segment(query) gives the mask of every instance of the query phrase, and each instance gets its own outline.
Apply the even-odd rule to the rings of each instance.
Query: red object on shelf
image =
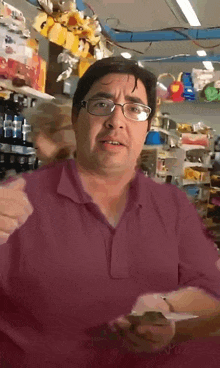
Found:
[[[208,137],[204,134],[198,134],[186,133],[182,133],[182,144],[193,145],[199,145],[207,147],[209,146],[209,141]]]
[[[212,204],[217,205],[215,206],[220,206],[220,197],[216,197],[212,199]]]
[[[175,102],[180,102],[185,100],[186,99],[182,96],[184,91],[184,87],[183,83],[178,81],[175,81],[171,83],[168,89],[169,93],[169,98]]]
[[[0,57],[0,78],[2,78],[7,79],[8,77],[8,64],[6,59],[2,57]]]
[[[25,85],[25,69],[26,71],[25,65],[17,61],[12,59],[8,59],[8,78],[19,87]]]

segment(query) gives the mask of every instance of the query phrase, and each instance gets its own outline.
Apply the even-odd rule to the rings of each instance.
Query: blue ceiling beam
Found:
[[[119,32],[115,31],[106,25],[104,25],[105,30],[107,31],[109,35],[114,41],[119,42],[148,42],[171,41],[185,41],[191,39],[197,40],[202,39],[220,39],[220,28],[196,29],[180,29],[180,34],[178,31],[170,30],[153,31],[135,32]]]
[[[86,9],[86,6],[85,6],[83,1],[81,0],[76,0],[76,6],[77,10],[82,11]]]
[[[218,62],[220,63],[220,55],[202,56],[203,57],[199,56],[184,55],[186,56],[180,55],[182,56],[175,56],[177,57],[171,56],[173,57],[166,56],[157,56],[159,57],[153,56],[155,57],[139,56],[138,59],[139,61],[160,62],[190,62],[194,63],[201,62],[205,61]]]

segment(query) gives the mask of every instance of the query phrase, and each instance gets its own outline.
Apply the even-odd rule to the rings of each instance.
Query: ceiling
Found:
[[[95,12],[104,26],[106,24],[110,27],[122,31],[129,31],[134,32],[143,31],[160,30],[172,27],[179,27],[190,28],[190,26],[179,9],[175,0],[85,0]],[[134,58],[153,57],[169,57],[180,54],[188,54],[196,56],[196,50],[205,49],[208,55],[220,55],[220,46],[214,47],[220,43],[220,39],[214,40],[195,40],[200,45],[195,45],[192,40],[182,41],[162,41],[150,43],[148,42],[130,43],[121,43],[118,45],[135,50],[130,52]],[[191,3],[198,17],[201,24],[201,28],[215,27],[219,27],[220,11],[220,0],[190,0]],[[143,65],[158,75],[163,72],[171,72],[177,77],[178,73],[182,71],[189,72],[194,68],[204,69],[202,62],[190,63],[186,62],[182,63],[174,62],[149,62],[143,62]],[[25,0],[7,0],[5,1],[20,9],[24,14],[30,27],[37,12],[37,9]],[[127,51],[115,45],[114,51],[117,56],[120,52]],[[220,63],[214,63],[215,70],[220,70]]]

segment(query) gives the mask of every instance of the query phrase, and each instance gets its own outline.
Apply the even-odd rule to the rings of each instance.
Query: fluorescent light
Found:
[[[212,64],[212,62],[208,61],[203,61],[203,64],[207,70],[214,70],[214,68]],[[198,50],[197,53],[199,56],[205,56],[208,54],[204,51],[206,50]]]
[[[201,23],[200,23],[198,18],[192,7],[192,6],[189,1],[190,0],[176,0],[181,9],[188,21],[191,26],[201,26]]]
[[[127,59],[130,59],[132,55],[130,53],[124,52],[120,54],[122,55],[122,56]]]
[[[203,61],[203,64],[207,70],[214,70],[214,68],[211,62],[209,61]]]
[[[206,56],[207,54],[205,50],[198,50],[197,53],[199,56]]]

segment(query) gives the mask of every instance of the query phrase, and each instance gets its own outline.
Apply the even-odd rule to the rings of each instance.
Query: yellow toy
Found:
[[[80,60],[80,61],[78,65],[78,76],[81,78],[86,71],[89,67],[91,64],[87,61]]]
[[[67,28],[63,26],[59,23],[54,23],[54,25],[50,29],[48,33],[48,39],[52,42],[53,42],[58,45],[62,46],[66,43],[67,33]]]
[[[42,35],[42,36],[47,37],[49,31],[54,24],[55,23],[53,18],[50,16],[48,16],[45,12],[41,12],[35,17],[34,21],[33,28]]]

